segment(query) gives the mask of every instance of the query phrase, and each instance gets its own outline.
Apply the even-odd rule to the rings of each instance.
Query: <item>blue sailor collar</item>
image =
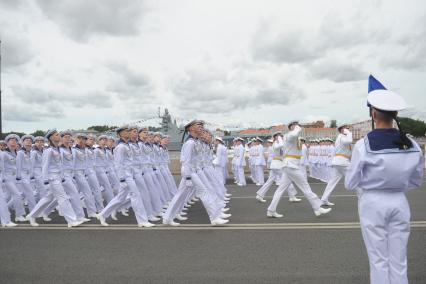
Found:
[[[124,141],[124,140],[120,138],[117,143],[118,144],[125,143],[123,144],[127,144],[129,143]]]
[[[364,140],[367,152],[379,154],[393,153],[416,152],[420,151],[414,146],[414,142],[412,147],[408,149],[399,149],[397,145],[393,142],[400,139],[400,131],[391,127],[390,129],[375,129],[368,133],[364,138]]]

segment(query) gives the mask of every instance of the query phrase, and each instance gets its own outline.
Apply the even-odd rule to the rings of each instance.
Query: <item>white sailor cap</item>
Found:
[[[348,128],[350,126],[347,124],[341,124],[341,125],[337,127],[337,128],[339,132],[344,128]]]
[[[244,139],[240,137],[238,137],[237,136],[236,141],[239,141],[244,142]]]
[[[87,135],[83,133],[80,133],[75,136],[78,138],[82,139],[86,139],[89,137]]]
[[[49,139],[53,134],[58,133],[57,129],[55,128],[53,129],[48,130],[45,136],[45,138],[49,140]]]
[[[127,129],[131,130],[135,130],[139,131],[139,130],[138,126],[134,125],[131,125],[127,127],[129,128]]]
[[[67,135],[72,136],[72,131],[70,130],[65,130],[60,132],[61,137],[63,137]]]
[[[108,136],[107,139],[109,140],[116,141],[116,138],[112,136]]]
[[[303,137],[299,137],[298,139],[299,141],[303,141],[306,142],[306,139]]]
[[[259,137],[257,137],[254,139],[262,143],[264,141]]]
[[[367,105],[376,109],[386,111],[400,111],[406,109],[407,105],[403,97],[393,92],[388,90],[374,77],[371,74],[369,77],[368,88]]]
[[[278,135],[282,135],[282,131],[277,131],[273,133],[272,137],[274,137]]]
[[[149,128],[147,127],[142,127],[138,129],[138,133],[142,132],[143,131],[149,131]]]
[[[96,140],[96,136],[93,134],[87,134],[87,139],[91,139]]]
[[[23,135],[20,140],[21,145],[24,141],[24,140],[29,139],[31,139],[32,143],[34,142],[34,136],[32,135],[26,134],[28,135]]]
[[[273,139],[268,139],[267,142],[272,143],[273,143]]]
[[[223,139],[221,137],[217,136],[216,135],[215,140],[221,141],[219,142],[224,143]]]
[[[34,138],[34,142],[41,141],[45,142],[45,138],[41,136],[37,136]]]
[[[205,123],[205,122],[201,120],[195,120],[197,119],[193,120],[188,123],[184,126],[185,131],[188,131],[189,127],[193,126],[191,125],[199,124],[204,125]]]
[[[103,139],[107,140],[108,138],[108,136],[106,135],[101,135],[97,138],[98,140],[98,141],[102,139]]]
[[[153,134],[154,136],[158,136],[162,137],[163,134],[160,132],[154,132]]]
[[[116,130],[117,135],[118,134],[122,131],[125,130],[129,130],[130,129],[128,125],[124,125],[120,127],[119,126]]]
[[[290,121],[288,125],[289,130],[291,126],[297,124],[299,124],[299,121],[297,120],[292,120],[294,121]]]
[[[5,142],[7,143],[10,141],[8,140],[14,139],[18,142],[20,141],[20,137],[16,134],[10,134],[5,137]]]
[[[171,136],[169,135],[162,135],[162,139],[170,139]]]

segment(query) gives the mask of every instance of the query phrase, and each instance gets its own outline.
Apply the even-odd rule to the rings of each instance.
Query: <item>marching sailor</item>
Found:
[[[351,156],[352,134],[347,125],[342,125],[338,127],[339,134],[340,133],[336,139],[335,146],[335,154],[332,160],[332,173],[331,177],[328,182],[321,199],[323,204],[327,206],[333,206],[334,204],[329,201],[329,197],[337,185],[341,178],[345,176],[348,165],[349,167]]]
[[[277,207],[282,195],[286,189],[288,189],[292,182],[302,191],[310,203],[316,216],[319,216],[327,213],[331,211],[331,208],[325,209],[321,207],[321,202],[317,195],[313,193],[305,177],[300,168],[301,151],[298,139],[302,131],[302,129],[297,121],[293,121],[288,124],[289,131],[283,140],[279,138],[279,146],[284,150],[284,171],[281,179],[280,184],[273,197],[273,199],[267,211],[267,216],[279,218],[284,216],[276,212]]]
[[[408,283],[407,274],[407,245],[410,233],[410,208],[405,193],[422,185],[424,172],[424,158],[418,144],[404,133],[397,118],[397,112],[406,108],[406,103],[402,97],[388,90],[370,74],[369,81],[369,93],[367,99],[371,117],[377,127],[355,144],[352,154],[351,162],[346,174],[345,185],[348,190],[356,190],[359,198],[358,208],[362,233],[370,264],[370,280],[372,284],[381,283],[396,283],[401,284]],[[393,120],[397,123],[399,130],[393,128]]]
[[[227,173],[228,153],[226,146],[225,147],[224,142],[221,137],[215,137],[216,153],[215,159],[213,161],[214,166],[216,171],[218,175],[222,180],[224,185],[226,183]]]

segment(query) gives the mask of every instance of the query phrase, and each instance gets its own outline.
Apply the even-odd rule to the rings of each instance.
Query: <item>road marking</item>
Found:
[[[231,199],[255,199],[256,196],[232,196]],[[334,195],[331,197],[357,197],[357,195]],[[273,198],[273,195],[268,195],[263,198]],[[300,197],[302,198],[305,196],[303,195],[296,195],[296,197]],[[280,198],[288,198],[289,196],[284,195]]]
[[[147,231],[170,230],[301,230],[324,229],[359,229],[360,225],[359,222],[335,222],[331,223],[269,223],[261,224],[263,223],[245,224],[231,224],[218,227],[214,227],[208,224],[182,224],[181,226],[175,227],[163,225],[158,225],[152,228],[140,228],[133,224],[116,224],[105,227],[98,224],[87,224],[77,227],[69,228],[64,224],[48,224],[37,227],[32,227],[28,224],[20,225],[18,227],[10,228],[1,228],[4,230],[102,230],[106,231],[113,230],[140,230]],[[413,221],[411,224],[411,228],[426,228],[426,221]]]

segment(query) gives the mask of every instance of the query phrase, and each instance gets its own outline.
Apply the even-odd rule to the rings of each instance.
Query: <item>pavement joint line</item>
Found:
[[[21,225],[13,228],[1,228],[7,230],[149,230],[225,230],[261,230],[308,229],[351,229],[360,228],[359,222],[330,222],[326,223],[269,223],[261,224],[263,223],[247,224],[232,224],[221,226],[212,226],[208,224],[183,224],[177,227],[168,226],[160,224],[152,228],[140,228],[135,225],[137,224],[112,224],[109,226],[105,227],[98,224],[87,224],[77,227],[69,228],[64,224],[44,224],[38,227],[32,227],[28,224]],[[411,228],[426,228],[426,221],[411,221]]]

